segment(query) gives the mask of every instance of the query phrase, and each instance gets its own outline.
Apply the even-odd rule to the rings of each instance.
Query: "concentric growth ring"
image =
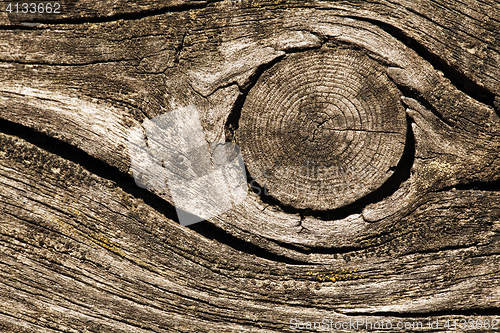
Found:
[[[264,190],[266,195],[271,195],[284,204],[303,209],[327,210],[344,206],[377,189],[389,178],[403,153],[406,134],[406,117],[400,98],[401,94],[395,85],[388,79],[382,66],[367,56],[355,50],[338,49],[334,50],[315,50],[292,55],[275,65],[263,74],[249,92],[242,109],[238,134],[238,142],[242,149],[244,160],[251,175]]]

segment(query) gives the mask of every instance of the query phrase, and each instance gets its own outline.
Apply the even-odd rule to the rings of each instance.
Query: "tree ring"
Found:
[[[401,102],[401,93],[387,75],[384,67],[361,52],[348,49],[316,50],[290,55],[263,73],[249,92],[242,108],[237,136],[248,171],[266,195],[271,195],[282,203],[300,209],[326,210],[338,208],[351,203],[380,187],[392,174],[403,153],[407,129],[405,112]]]

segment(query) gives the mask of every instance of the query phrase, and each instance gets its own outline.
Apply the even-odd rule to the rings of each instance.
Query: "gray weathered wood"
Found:
[[[60,15],[18,16],[0,13],[0,231],[0,332],[293,332],[290,321],[312,322],[330,319],[334,322],[356,321],[426,322],[439,320],[441,332],[447,319],[500,320],[499,240],[500,222],[500,20],[500,3],[496,1],[375,1],[371,2],[287,1],[171,1],[155,3],[78,1]],[[132,128],[141,128],[143,121],[182,107],[194,105],[198,111],[207,142],[235,141],[243,146],[241,125],[248,119],[259,82],[269,77],[269,72],[302,54],[314,54],[320,50],[327,53],[349,52],[376,65],[381,82],[395,90],[389,99],[398,105],[398,140],[405,144],[388,166],[387,181],[362,198],[356,196],[341,204],[306,206],[250,190],[246,199],[234,209],[189,228],[179,226],[169,191],[149,191],[135,187],[129,154],[128,136]],[[361,326],[357,331],[374,331]]]

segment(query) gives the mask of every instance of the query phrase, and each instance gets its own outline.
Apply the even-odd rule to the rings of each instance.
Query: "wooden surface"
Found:
[[[403,153],[406,135],[406,116],[401,100],[401,95],[392,81],[388,79],[384,68],[363,53],[341,48],[334,50],[326,49],[302,52],[281,61],[263,74],[248,94],[242,109],[235,140],[243,148],[243,157],[249,172],[268,195],[277,199],[283,204],[302,209],[327,210],[346,206],[379,188],[393,173]]]
[[[476,321],[467,331],[485,331],[476,324],[500,320],[500,11],[500,3],[495,1],[264,1],[240,1],[90,2],[62,2],[62,14],[6,14],[4,0],[0,7],[0,332],[297,332],[293,324],[331,320],[332,324],[353,321],[424,324],[406,331],[456,331],[443,326],[448,319]],[[250,187],[246,199],[234,209],[189,227],[180,226],[169,191],[148,190],[135,185],[129,152],[128,134],[149,119],[192,104],[199,111],[206,142],[234,142],[259,152],[255,142],[240,140],[253,108],[248,108],[261,81],[277,68],[319,51],[329,53],[345,52],[374,65],[382,83],[394,91],[388,101],[394,103],[400,147],[381,182],[362,195],[343,201],[327,200],[322,204],[263,194],[260,186]],[[269,117],[288,114],[282,103],[273,101],[276,113],[269,109]],[[362,325],[355,330],[346,328],[336,331],[389,331]],[[272,132],[273,126],[254,120],[253,126]],[[255,177],[249,167],[249,183]],[[439,327],[427,327],[438,319]],[[354,77],[359,66],[351,67]],[[290,140],[299,149],[309,150]]]

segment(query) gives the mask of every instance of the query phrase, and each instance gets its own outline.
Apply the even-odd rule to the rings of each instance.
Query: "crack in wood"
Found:
[[[22,23],[34,23],[58,25],[66,24],[73,25],[113,22],[121,20],[128,21],[140,20],[144,18],[162,15],[168,13],[187,12],[206,8],[216,3],[224,1],[225,0],[209,0],[207,1],[203,1],[199,3],[183,3],[173,6],[168,6],[156,9],[124,13],[120,13],[108,16],[97,16],[73,18],[35,19],[36,20],[25,21]],[[37,30],[39,27],[35,27],[18,24],[6,25],[0,26],[0,30],[10,30],[14,29],[31,30]]]
[[[369,18],[357,16],[343,16],[372,24],[380,28],[393,37],[416,52],[419,56],[431,64],[435,70],[440,71],[450,80],[453,85],[461,91],[488,106],[494,107],[494,102],[495,96],[492,92],[476,83],[469,77],[453,67],[445,61],[425,47],[419,42],[395,26],[381,21]]]
[[[302,216],[311,216],[325,221],[332,220],[338,220],[343,219],[353,214],[361,214],[364,208],[369,205],[383,200],[389,197],[399,189],[400,185],[410,177],[410,170],[413,164],[415,151],[415,141],[411,127],[411,118],[407,117],[407,134],[405,146],[402,157],[394,169],[395,171],[381,187],[353,203],[340,208],[329,210],[323,210],[299,209],[285,205],[270,195],[269,195],[265,185],[260,185],[251,175],[247,169],[247,181],[251,190],[255,193],[259,195],[261,201],[268,206],[272,206],[281,211],[291,214],[299,214]]]
[[[102,178],[112,181],[126,192],[134,196],[143,200],[148,205],[169,219],[179,223],[175,209],[170,203],[149,191],[137,186],[131,177],[123,174],[110,165],[91,156],[76,147],[54,138],[21,125],[0,118],[0,133],[12,135],[23,139],[40,148],[63,158],[81,166],[90,172]],[[207,222],[201,222],[188,227],[209,239],[214,239],[220,243],[225,244],[237,250],[276,262],[280,262],[297,265],[308,263],[278,255],[250,243],[244,241],[231,235],[225,231]]]
[[[65,216],[78,222],[78,213],[54,207],[59,199],[48,203],[35,195],[49,195],[37,184],[49,180],[56,171],[31,164],[29,158],[14,161],[21,171],[39,173],[48,179],[10,175],[6,160],[3,185],[7,192],[0,211],[9,208],[0,233],[3,293],[0,298],[7,306],[0,310],[0,330],[19,330],[17,322],[25,326],[27,332],[45,330],[66,332],[84,327],[91,331],[104,331],[121,326],[129,330],[190,332],[195,329],[217,332],[291,331],[288,324],[291,317],[301,315],[308,321],[325,312],[337,320],[357,316],[367,319],[416,318],[446,319],[472,317],[495,317],[500,309],[495,294],[498,289],[498,207],[500,183],[496,174],[496,133],[480,133],[483,119],[475,119],[473,106],[468,117],[439,114],[447,105],[438,103],[440,110],[415,91],[399,86],[405,96],[415,99],[450,128],[449,132],[466,136],[462,143],[472,157],[481,144],[477,159],[476,168],[470,179],[457,178],[456,185],[445,182],[452,163],[443,163],[460,155],[446,150],[438,157],[415,157],[416,121],[407,117],[408,128],[404,153],[384,189],[343,210],[320,211],[291,209],[267,196],[256,197],[255,210],[249,210],[248,223],[259,222],[255,229],[231,220],[235,214],[216,227],[213,221],[196,224],[172,238],[161,238],[171,230],[154,230],[146,216],[140,226],[131,225],[126,237],[140,236],[128,249],[138,246],[137,254],[147,253],[142,262],[116,256],[115,267],[101,257],[75,263],[71,253],[67,254],[61,240],[70,236],[71,227],[59,230],[55,219]],[[91,156],[93,146],[86,152],[63,141],[79,133],[55,133],[59,140],[40,133],[44,128],[35,123],[34,130],[16,123],[13,117],[14,122],[0,120],[0,132],[11,134],[77,165],[102,178],[104,185],[109,180],[131,197],[147,204],[142,209],[176,222],[175,208],[166,201],[145,190],[137,188],[130,176]],[[440,58],[435,51],[429,51],[419,42],[391,24],[352,15],[353,20],[370,23],[407,45],[466,94],[500,112],[500,96],[492,97],[492,93],[450,64],[453,60]],[[391,197],[412,176],[414,163],[424,167],[428,161],[433,166],[425,177],[441,172],[445,186],[437,186],[400,209],[403,213],[375,223],[346,219],[362,212],[365,206]],[[141,11],[136,14],[118,13],[106,17],[50,20],[54,27],[17,25],[0,26],[0,30],[32,31],[80,24],[134,20],[173,12],[195,16],[195,10],[211,8],[205,13],[210,21],[220,9],[212,1]],[[235,136],[242,105],[248,92],[262,72],[284,58],[280,57],[272,62],[262,65],[244,85],[238,86],[240,95],[224,125],[227,141],[238,142]],[[293,2],[265,3],[251,19],[252,25],[245,33],[259,30],[271,21],[273,12],[286,13],[291,8],[303,9],[322,4]],[[330,272],[345,266],[347,262],[362,266],[369,277],[355,281],[315,281],[305,278],[306,271]],[[57,226],[50,237],[60,242],[53,254],[30,237],[50,224]],[[107,221],[97,219],[91,230],[120,223],[121,219],[139,222],[136,212],[129,212],[127,206]],[[36,202],[38,209],[50,208],[55,213],[44,226],[36,225],[37,212],[30,216],[24,201]],[[185,30],[175,52],[176,65],[187,50],[189,33]],[[326,45],[355,48],[354,44],[336,44],[335,38],[309,32]],[[218,253],[224,243],[239,253],[229,259]],[[214,239],[202,254],[193,239]],[[182,270],[170,269],[177,253],[181,256]],[[367,52],[369,56],[385,66],[396,66],[390,62]],[[284,56],[303,50],[299,47],[287,49]],[[74,321],[73,313],[87,317],[86,321]],[[344,229],[347,233],[328,233],[330,228]],[[422,121],[418,124],[425,129],[435,123]],[[16,69],[31,64],[13,61]],[[74,310],[57,317],[58,309]],[[18,194],[26,189],[34,190],[28,195]],[[48,314],[43,310],[48,306],[56,307]],[[263,220],[251,220],[262,212]],[[44,278],[29,278],[35,272]],[[9,191],[21,198],[9,198]],[[334,224],[345,217],[346,224]],[[233,15],[231,7],[224,19]],[[81,286],[89,278],[93,284]],[[223,88],[239,82],[229,81]],[[352,6],[344,1],[337,6]],[[450,103],[453,110],[461,105]],[[273,218],[279,223],[266,224]],[[119,199],[110,203],[124,204]],[[461,132],[464,127],[475,130]],[[94,250],[102,250],[100,242]],[[31,233],[23,235],[23,228]],[[186,84],[181,89],[190,90]]]

